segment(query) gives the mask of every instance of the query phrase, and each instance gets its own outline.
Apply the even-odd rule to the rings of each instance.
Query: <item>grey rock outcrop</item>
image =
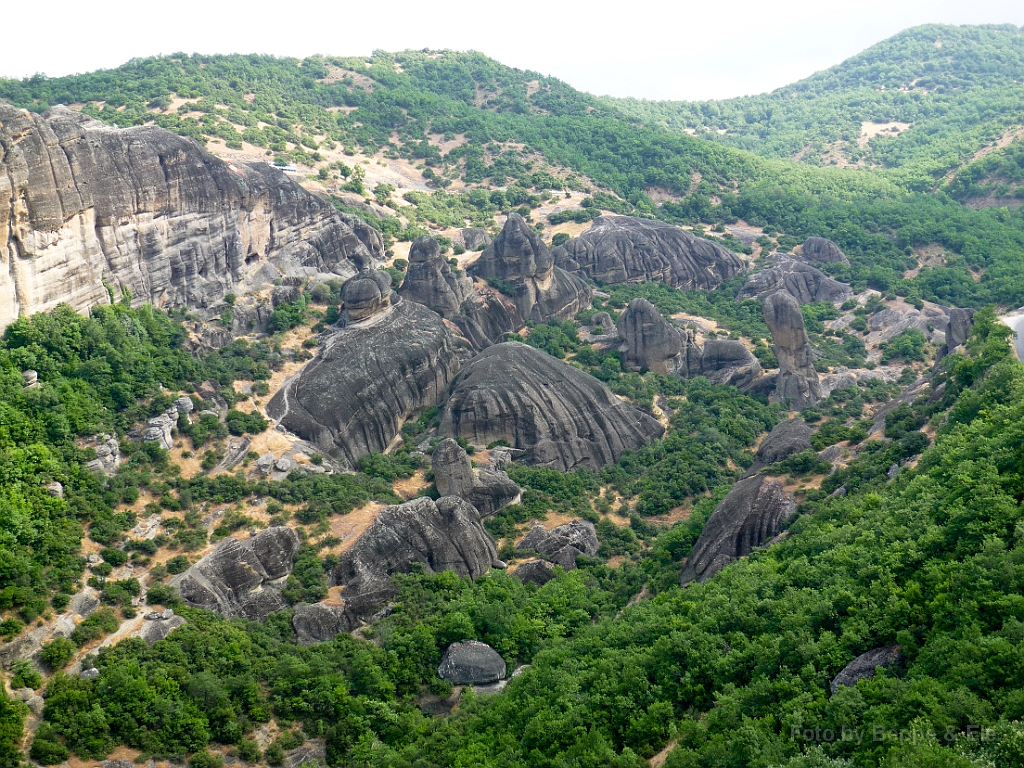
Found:
[[[796,512],[796,504],[784,491],[781,483],[758,475],[739,480],[708,519],[683,568],[680,581],[683,586],[693,581],[704,582],[734,560],[747,555],[756,547],[770,540],[780,532],[782,524]]]
[[[457,685],[482,685],[494,683],[505,678],[507,670],[505,662],[495,650],[485,643],[469,640],[450,644],[443,657],[437,672],[441,678]]]
[[[614,334],[617,330],[608,312],[596,312],[591,319],[594,334],[605,335]]]
[[[420,303],[436,311],[445,317],[451,318],[458,314],[463,301],[472,293],[473,288],[472,281],[462,273],[455,273],[448,262],[443,256],[438,242],[434,238],[425,235],[417,239],[411,246],[408,259],[409,263],[405,277],[398,292],[403,298]]]
[[[526,451],[524,458],[527,463],[568,471],[585,466],[595,470],[615,461],[627,450],[634,450],[663,434],[663,427],[652,417],[618,399],[605,385],[587,374],[535,348],[514,341],[490,347],[468,363],[451,382],[442,409],[439,435],[459,437],[481,446],[504,439],[510,446]]]
[[[746,269],[744,261],[730,250],[709,240],[697,237],[682,229],[659,221],[623,216],[602,216],[594,220],[592,226],[578,237],[568,241],[555,250],[557,264],[564,267],[576,264],[579,270],[593,279],[612,284],[658,281],[684,289],[712,289]]]
[[[892,308],[885,308],[868,317],[868,342],[881,342],[888,341],[909,329],[920,330],[930,341],[942,346],[945,342],[945,332],[949,319],[948,310],[933,304],[926,304],[919,310],[911,306],[903,304]]]
[[[343,324],[360,322],[385,311],[391,304],[391,280],[388,274],[379,270],[366,270],[346,282],[342,288]]]
[[[101,435],[94,449],[97,458],[90,461],[83,466],[90,471],[110,475],[114,475],[121,462],[121,456],[117,439],[109,435]]]
[[[948,355],[957,347],[965,343],[969,336],[973,325],[975,310],[968,308],[953,308],[949,312],[945,330],[945,340],[941,352],[941,356]]]
[[[323,335],[316,356],[278,391],[267,406],[268,414],[289,430],[351,468],[363,454],[386,451],[408,418],[436,404],[468,353],[464,343],[452,334],[438,315],[418,303],[399,299],[397,303],[360,322],[349,322],[346,327],[333,329]]]
[[[492,345],[505,341],[510,333],[516,332],[523,328],[524,323],[513,300],[494,289],[477,286],[475,291],[462,303],[459,313],[451,320],[475,350],[482,350]]]
[[[837,302],[846,300],[852,296],[853,292],[850,286],[835,280],[814,267],[789,257],[784,257],[776,265],[750,276],[737,296],[737,302],[749,298],[765,299],[768,295],[781,291],[787,292],[801,304],[817,302]]]
[[[547,562],[543,560],[534,560],[521,564],[512,574],[525,584],[531,583],[541,586],[554,578],[555,574],[554,568]]]
[[[436,488],[441,496],[459,496],[473,505],[482,517],[486,517],[511,504],[518,503],[521,498],[522,490],[504,471],[482,468],[474,470],[468,454],[452,438],[444,438],[435,448],[431,459]]]
[[[851,661],[832,681],[830,687],[830,693],[834,696],[841,687],[852,686],[861,680],[873,677],[879,668],[887,668],[900,665],[903,661],[903,656],[900,646],[896,644],[870,650]]]
[[[806,261],[814,263],[840,263],[850,265],[849,259],[835,243],[825,238],[811,236],[805,242],[802,249],[802,256]]]
[[[156,442],[163,448],[169,450],[173,445],[173,431],[177,426],[178,410],[173,407],[164,413],[147,421],[143,434],[142,442]]]
[[[794,418],[778,423],[762,441],[755,456],[755,464],[762,466],[769,465],[782,460],[792,455],[812,448],[811,440],[813,432],[809,425],[802,419]]]
[[[570,319],[590,304],[591,290],[583,280],[555,266],[551,252],[534,230],[530,228],[519,214],[510,213],[502,231],[469,268],[471,275],[484,279],[498,279],[511,285],[515,290],[514,300],[520,318],[524,321],[543,322],[552,318]]]
[[[116,129],[61,106],[37,115],[0,103],[0,199],[18,203],[0,206],[0,329],[20,315],[50,310],[63,301],[79,311],[110,301],[105,284],[131,292],[133,304],[206,309],[221,303],[228,292],[240,295],[280,277],[333,273],[346,276],[383,258],[381,235],[355,217],[344,214],[265,163],[232,165],[213,156],[195,142],[151,125]]]
[[[473,251],[480,250],[492,242],[490,235],[483,228],[463,228],[461,232],[462,241],[466,249]]]
[[[292,619],[292,626],[296,633],[297,642],[301,645],[309,645],[320,642],[327,642],[337,635],[346,632],[350,632],[358,627],[358,623],[350,613],[346,611],[344,606],[334,606],[318,603],[310,605],[300,605],[295,608]]]
[[[520,551],[534,551],[541,557],[551,563],[562,566],[566,570],[575,569],[577,558],[581,555],[592,557],[597,554],[599,542],[594,525],[588,521],[577,519],[548,531],[541,523],[535,524],[527,534],[515,547]]]
[[[289,528],[280,526],[266,529],[243,542],[233,538],[224,539],[214,550],[173,580],[171,584],[177,588],[182,599],[191,605],[215,611],[224,617],[242,617],[262,622],[270,613],[285,608],[285,602],[281,594],[284,583],[291,571],[299,544],[298,536]]]
[[[146,622],[138,632],[138,636],[148,644],[153,645],[169,636],[175,630],[188,623],[184,618],[178,615],[173,615],[163,619]]]
[[[648,369],[655,373],[679,375],[684,378],[704,376],[716,384],[729,384],[739,387],[746,387],[762,373],[760,363],[750,350],[737,340],[711,339],[702,345],[698,344],[692,331],[675,328],[646,299],[638,298],[633,300],[619,318],[618,333],[622,341],[621,350],[625,367],[632,370]]]
[[[346,611],[353,620],[367,617],[396,593],[390,577],[394,573],[408,571],[412,563],[422,563],[426,572],[433,573],[449,570],[475,578],[489,570],[498,560],[494,541],[481,524],[479,514],[469,503],[458,497],[441,497],[437,502],[424,497],[384,509],[357,542],[341,556],[340,564],[331,572],[331,584],[344,586],[342,593]]]
[[[798,410],[818,402],[822,396],[818,375],[814,367],[815,354],[809,342],[799,304],[795,298],[787,292],[781,290],[765,298],[763,309],[765,321],[771,334],[779,364],[779,372],[774,397],[783,402],[789,402],[791,408]]]

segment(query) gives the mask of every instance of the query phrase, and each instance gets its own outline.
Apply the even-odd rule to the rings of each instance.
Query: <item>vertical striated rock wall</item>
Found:
[[[356,218],[336,212],[331,205],[263,163],[234,167],[210,154],[194,141],[155,127],[112,128],[61,106],[37,116],[0,102],[0,329],[21,315],[45,311],[64,301],[80,311],[109,300],[105,283],[117,294],[128,288],[136,305],[149,302],[162,307],[185,306],[200,310],[220,301],[227,292],[239,294],[280,277],[332,273],[346,277],[383,259],[380,235]]]

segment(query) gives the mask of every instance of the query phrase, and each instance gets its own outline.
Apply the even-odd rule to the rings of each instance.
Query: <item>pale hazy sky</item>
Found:
[[[259,53],[301,57],[312,54],[363,55],[375,50],[442,48],[480,51],[506,64],[551,75],[591,93],[666,99],[723,98],[771,90],[828,67],[905,28],[924,23],[1011,23],[1024,27],[1024,0],[709,0],[589,2],[521,0],[501,3],[485,0],[424,1],[392,0],[315,0],[256,2],[114,0],[30,2],[15,0],[4,7],[4,42],[0,49],[0,76],[23,77],[40,71],[53,76],[116,66],[131,58],[172,52]]]

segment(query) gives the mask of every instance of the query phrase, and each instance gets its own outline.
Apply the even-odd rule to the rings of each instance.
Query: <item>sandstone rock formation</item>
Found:
[[[468,455],[452,438],[445,438],[436,447],[432,455],[432,468],[438,493],[442,496],[458,496],[473,505],[482,517],[486,517],[509,505],[520,502],[522,491],[505,471],[483,468],[474,470]]]
[[[397,303],[323,334],[317,355],[278,391],[267,406],[267,413],[284,427],[351,468],[360,457],[372,452],[383,452],[400,433],[405,420],[436,404],[467,353],[463,343],[452,334],[438,315],[419,304],[398,298]]]
[[[678,375],[684,378],[704,376],[714,383],[746,387],[761,374],[761,366],[756,357],[740,341],[724,339],[710,339],[703,345],[698,344],[692,331],[677,329],[668,322],[653,305],[642,297],[632,301],[627,309],[620,316],[617,329],[622,342],[621,350],[625,367],[632,370],[648,369],[656,373]]]
[[[242,617],[258,621],[264,620],[269,614],[286,607],[281,593],[284,583],[291,571],[299,544],[298,536],[289,528],[280,526],[265,529],[249,539],[242,541],[232,538],[223,540],[214,551],[172,580],[183,600],[194,606],[212,610],[226,617]]]
[[[504,439],[512,447],[524,450],[527,463],[568,471],[583,466],[595,469],[616,461],[624,451],[638,448],[651,439],[662,436],[663,428],[655,419],[620,400],[603,384],[587,374],[535,348],[514,341],[490,347],[467,364],[451,382],[442,409],[439,435],[461,437],[478,446]]]
[[[556,267],[550,251],[534,230],[529,227],[519,214],[510,213],[502,231],[469,268],[471,275],[487,280],[496,279],[511,285],[515,290],[514,300],[520,317],[523,321],[543,322],[552,318],[571,318],[589,305],[591,296],[590,288],[579,278]]]
[[[97,458],[85,463],[85,468],[93,472],[102,473],[112,476],[116,471],[121,461],[121,456],[117,439],[109,434],[100,436],[94,449],[96,454]]]
[[[840,263],[850,265],[849,259],[835,243],[825,238],[811,236],[805,242],[802,249],[802,256],[807,262],[822,263]]]
[[[685,585],[693,581],[704,582],[734,560],[747,555],[756,547],[768,541],[780,532],[782,524],[796,512],[796,503],[785,493],[780,482],[756,475],[739,480],[715,509],[694,545],[681,573],[681,584]]]
[[[441,678],[457,685],[475,684],[480,685],[494,683],[505,678],[507,670],[505,662],[495,650],[485,643],[469,640],[450,644],[443,657],[437,672]]]
[[[896,644],[870,650],[851,661],[832,681],[830,687],[830,691],[833,696],[841,687],[852,686],[862,679],[873,677],[878,668],[887,668],[899,665],[903,660],[903,656],[900,646]]]
[[[63,301],[80,311],[110,300],[104,282],[115,290],[130,289],[133,304],[202,309],[216,305],[228,293],[241,294],[284,275],[303,276],[331,272],[345,277],[382,259],[381,235],[355,217],[343,214],[265,163],[233,166],[213,156],[195,142],[150,125],[117,130],[61,106],[37,116],[0,103],[0,201],[0,296],[0,329],[20,315],[48,310]]]
[[[576,568],[576,560],[580,555],[593,556],[597,554],[599,542],[594,525],[588,521],[577,519],[548,531],[541,523],[535,524],[527,534],[515,547],[520,551],[533,551],[549,562],[561,566],[568,571]]]
[[[809,342],[799,304],[795,298],[786,291],[780,291],[766,297],[763,308],[765,321],[771,334],[779,364],[779,373],[774,396],[782,402],[788,401],[791,408],[797,410],[816,403],[821,399],[822,395],[817,373],[813,365],[815,354]]]
[[[327,642],[337,635],[357,628],[359,622],[342,606],[331,606],[320,603],[309,605],[300,605],[295,608],[292,619],[292,626],[296,633],[297,642],[301,645],[309,645],[319,642]]]
[[[436,311],[446,318],[451,318],[458,314],[461,305],[473,290],[472,281],[463,274],[456,274],[442,254],[438,242],[432,237],[424,235],[417,239],[411,246],[408,259],[409,265],[403,282],[398,291],[403,298],[420,303]]]
[[[847,285],[829,277],[816,268],[787,256],[771,267],[750,276],[737,296],[737,302],[749,298],[763,299],[775,292],[784,291],[790,294],[801,304],[816,302],[837,302],[846,300],[853,295],[852,289]]]
[[[792,455],[812,448],[811,439],[813,432],[809,425],[802,419],[794,418],[778,423],[762,441],[755,456],[755,465],[766,466],[782,460]]]
[[[407,572],[411,563],[422,563],[427,573],[449,570],[475,578],[483,574],[498,561],[494,541],[481,524],[479,514],[469,503],[457,497],[441,497],[437,502],[425,497],[420,497],[401,505],[385,508],[355,544],[342,555],[340,563],[330,574],[331,584],[344,586],[345,612],[354,619],[367,617],[396,593],[390,577],[394,572]]]
[[[745,269],[745,263],[739,256],[719,244],[697,237],[682,229],[659,221],[622,216],[603,216],[596,219],[591,227],[578,237],[568,241],[555,250],[557,264],[567,268],[574,262],[581,271],[593,279],[612,284],[658,281],[684,289],[712,289]]]
[[[887,341],[909,329],[919,330],[933,343],[940,345],[945,343],[945,331],[949,322],[948,310],[933,304],[926,304],[919,310],[909,305],[902,304],[895,307],[882,309],[869,317],[867,322],[869,333],[865,341],[875,343]]]

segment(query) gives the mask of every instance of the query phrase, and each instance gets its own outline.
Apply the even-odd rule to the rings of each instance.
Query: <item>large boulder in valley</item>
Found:
[[[437,672],[441,678],[457,685],[484,685],[494,683],[504,679],[507,671],[505,661],[495,650],[485,643],[469,640],[451,644],[446,651]]]
[[[632,370],[640,370],[645,369],[665,375],[669,374],[678,366],[679,358],[683,345],[683,337],[679,330],[670,324],[653,304],[642,298],[635,298],[620,316],[617,325],[618,333],[623,342],[621,349],[625,368]]]
[[[469,268],[471,275],[486,280],[497,280],[515,290],[514,300],[522,321],[543,322],[552,318],[569,319],[590,305],[591,290],[583,280],[555,266],[551,252],[538,235],[519,214],[510,213],[502,231]]]
[[[556,250],[557,263],[566,266],[577,264],[579,270],[593,279],[612,284],[658,281],[684,289],[712,289],[745,270],[745,263],[738,255],[719,244],[696,236],[680,228],[660,221],[624,216],[601,216],[579,237],[569,240]]]
[[[789,257],[783,257],[778,263],[769,268],[750,276],[737,296],[737,302],[749,298],[763,299],[773,293],[784,291],[790,294],[801,304],[820,302],[837,302],[846,300],[852,296],[853,292],[850,286],[835,280],[814,267]]]
[[[850,263],[848,258],[837,244],[825,238],[812,236],[805,241],[802,250],[802,257],[807,261],[813,263],[840,263],[848,266]]]
[[[300,605],[295,608],[292,618],[292,624],[298,643],[304,645],[330,641],[336,635],[356,629],[360,622],[342,605],[329,605],[322,603],[308,605]]]
[[[663,428],[654,418],[620,400],[601,382],[576,368],[532,347],[516,342],[508,342],[490,347],[469,362],[451,382],[442,409],[439,433],[444,436],[459,437],[481,447],[504,439],[513,448],[524,450],[526,463],[568,471],[581,467],[596,469],[618,460],[624,451],[636,449],[663,434]]]
[[[841,687],[853,686],[861,680],[873,677],[879,668],[888,668],[897,666],[903,662],[903,654],[900,646],[895,644],[866,651],[849,663],[833,680],[830,685],[830,694],[835,695]]]
[[[185,602],[193,606],[212,610],[225,617],[242,617],[262,622],[269,614],[287,607],[280,591],[292,569],[299,542],[298,535],[288,527],[280,526],[266,529],[246,540],[224,539],[215,549],[171,582]]]
[[[405,277],[398,292],[403,298],[420,303],[436,311],[445,317],[451,318],[458,314],[463,301],[473,292],[472,281],[460,271],[455,272],[443,255],[437,240],[424,234],[411,245],[408,259],[409,263]]]
[[[761,442],[755,456],[755,463],[764,466],[772,464],[800,452],[811,449],[813,431],[803,419],[795,418],[778,423]]]
[[[327,200],[312,194],[266,163],[228,163],[210,154],[197,142],[152,125],[116,129],[62,106],[38,115],[0,103],[0,199],[19,203],[0,206],[0,330],[20,315],[48,311],[63,301],[79,312],[109,301],[107,286],[130,291],[132,303],[215,311],[227,294],[241,295],[282,278],[304,278],[323,273],[346,277],[384,260],[381,235],[356,217],[337,212]]]
[[[508,505],[518,503],[521,498],[522,490],[504,471],[486,468],[474,469],[466,451],[453,439],[445,438],[438,443],[432,455],[432,469],[438,493],[442,496],[457,496],[471,503],[483,517],[489,516]]]
[[[424,497],[384,509],[352,547],[342,554],[340,562],[329,575],[332,585],[341,585],[346,612],[353,617],[368,617],[378,607],[396,594],[391,578],[392,573],[408,572],[413,563],[421,563],[427,574],[450,570],[462,576],[479,577],[498,562],[495,541],[484,528],[474,507],[460,497],[448,496],[435,501]]]
[[[681,584],[685,585],[693,581],[704,582],[734,560],[747,555],[756,547],[770,540],[780,532],[782,524],[796,512],[796,504],[778,481],[757,475],[739,480],[716,508],[706,523],[685,564],[681,574]]]
[[[518,551],[535,552],[546,561],[561,566],[567,570],[575,569],[577,558],[582,555],[592,557],[598,553],[599,542],[594,525],[588,521],[577,519],[548,531],[543,524],[536,523],[527,534],[516,546]]]
[[[796,299],[786,291],[779,291],[767,297],[763,307],[765,321],[770,331],[780,368],[774,397],[781,402],[788,402],[791,408],[798,410],[817,403],[823,397],[818,376],[814,367],[815,353],[809,341],[800,307]]]
[[[267,413],[284,427],[351,468],[361,456],[373,452],[384,452],[398,435],[407,419],[436,404],[468,353],[464,342],[451,333],[440,316],[418,303],[399,299],[379,312],[323,334],[316,356],[278,391],[267,406]]]
[[[462,238],[463,244],[467,250],[474,251],[481,250],[492,242],[490,235],[482,228],[471,227],[462,229],[460,234]]]

